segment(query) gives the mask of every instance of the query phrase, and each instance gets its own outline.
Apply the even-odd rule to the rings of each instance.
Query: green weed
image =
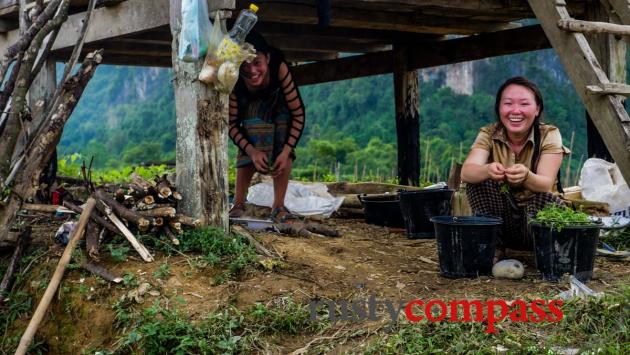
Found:
[[[219,310],[198,321],[190,321],[187,315],[182,313],[173,307],[164,307],[157,299],[153,305],[139,312],[125,310],[120,303],[115,305],[117,322],[131,328],[122,341],[120,352],[126,352],[141,348],[144,353],[173,353],[177,354],[200,353],[246,353],[265,348],[267,344],[260,337],[287,334],[295,335],[325,329],[329,323],[310,321],[307,307],[293,302],[290,298],[284,298],[275,306],[257,305],[249,311],[243,312],[233,307],[228,307]]]
[[[160,266],[157,270],[153,272],[153,276],[160,279],[164,279],[170,276],[172,273],[170,265],[167,263],[165,263],[160,265]]]
[[[244,237],[237,235],[227,236],[222,229],[211,227],[207,227],[202,229],[188,230],[184,234],[180,239],[181,243],[179,247],[182,252],[197,252],[202,254],[202,258],[208,266],[221,266],[228,270],[224,273],[219,275],[214,279],[217,284],[221,283],[241,273],[256,264],[257,256],[254,249]]]
[[[554,204],[550,204],[538,212],[535,217],[531,219],[530,223],[537,223],[550,226],[555,230],[559,232],[568,225],[578,224],[582,225],[594,223],[589,219],[588,215],[582,212],[576,211],[566,207],[560,207]]]
[[[107,246],[111,256],[112,260],[116,262],[123,262],[127,260],[127,253],[128,253],[130,249],[126,246],[122,246],[116,247],[111,244],[108,244]]]

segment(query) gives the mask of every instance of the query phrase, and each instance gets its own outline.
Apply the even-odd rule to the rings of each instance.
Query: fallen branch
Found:
[[[147,231],[150,227],[152,223],[151,219],[146,218],[142,215],[125,207],[119,203],[105,191],[99,189],[95,193],[96,198],[101,201],[115,212],[119,216],[124,219],[137,225],[140,231]],[[100,206],[96,206],[101,210]]]
[[[163,225],[163,229],[165,233],[169,238],[174,245],[179,245],[180,243],[179,239],[173,233],[170,229],[168,225]]]
[[[234,225],[230,227],[234,232],[246,238],[255,248],[258,253],[268,257],[275,258],[279,257],[267,249],[250,234],[246,229],[238,225]]]
[[[118,228],[104,218],[99,215],[95,213],[91,213],[91,219],[114,234],[120,234]],[[63,200],[63,205],[72,211],[81,214],[83,210],[82,208],[68,201]]]
[[[117,216],[113,213],[109,207],[105,207],[105,212],[107,216],[127,239],[138,253],[142,257],[144,261],[148,262],[152,262],[154,260],[152,256],[145,246],[141,244]]]
[[[159,208],[155,208],[147,210],[137,211],[140,215],[147,217],[163,217],[174,218],[176,215],[176,209],[172,207],[157,207]]]
[[[31,228],[29,225],[21,234],[17,245],[15,249],[12,257],[6,270],[3,278],[0,284],[0,306],[4,300],[4,296],[8,291],[14,274],[18,264],[30,240],[31,232]]]
[[[183,225],[191,227],[196,227],[201,223],[200,220],[181,214],[176,214],[175,219],[175,220]]]
[[[51,213],[61,212],[64,213],[71,213],[76,212],[64,207],[59,205],[37,204],[31,204],[25,203],[22,205],[22,209],[27,210],[40,212]]]
[[[110,271],[99,265],[93,263],[87,262],[83,262],[80,267],[106,280],[111,282],[118,283],[122,282],[122,277],[116,275]]]
[[[86,228],[86,249],[88,256],[98,261],[99,249],[99,229],[96,223],[92,220],[90,220]]]
[[[86,226],[89,220],[89,216],[92,212],[96,202],[93,198],[89,198],[87,202],[86,207],[81,215],[78,223],[72,233],[71,239],[68,243],[44,294],[38,305],[28,326],[21,339],[15,354],[18,355],[25,355],[28,348],[55,294],[63,276],[67,265],[70,261],[74,250],[76,246],[82,237]]]

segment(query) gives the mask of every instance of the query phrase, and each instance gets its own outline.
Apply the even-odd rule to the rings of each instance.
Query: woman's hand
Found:
[[[290,167],[291,163],[290,152],[290,150],[283,150],[280,154],[276,159],[274,163],[272,172],[272,176],[275,177],[279,176],[286,172]]]
[[[505,169],[505,174],[509,183],[513,185],[519,185],[523,184],[528,177],[530,171],[527,167],[522,164],[515,164],[509,168]]]
[[[261,151],[254,148],[250,151],[249,155],[257,171],[263,173],[268,173],[269,169],[267,154]]]
[[[498,162],[495,162],[488,164],[487,167],[488,174],[492,180],[496,181],[501,182],[505,179],[506,174],[506,170],[502,164]]]

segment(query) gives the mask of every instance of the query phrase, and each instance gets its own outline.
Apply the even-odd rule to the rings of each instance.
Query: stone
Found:
[[[519,261],[514,259],[506,259],[498,262],[492,267],[492,273],[495,278],[521,279],[524,274],[524,268],[523,264]]]

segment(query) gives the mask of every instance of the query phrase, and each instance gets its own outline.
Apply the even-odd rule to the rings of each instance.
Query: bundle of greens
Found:
[[[534,218],[530,219],[530,223],[536,223],[544,225],[548,225],[558,232],[569,225],[585,225],[594,224],[594,222],[590,219],[588,215],[582,212],[576,211],[566,207],[560,207],[554,204],[550,204],[538,212]]]

